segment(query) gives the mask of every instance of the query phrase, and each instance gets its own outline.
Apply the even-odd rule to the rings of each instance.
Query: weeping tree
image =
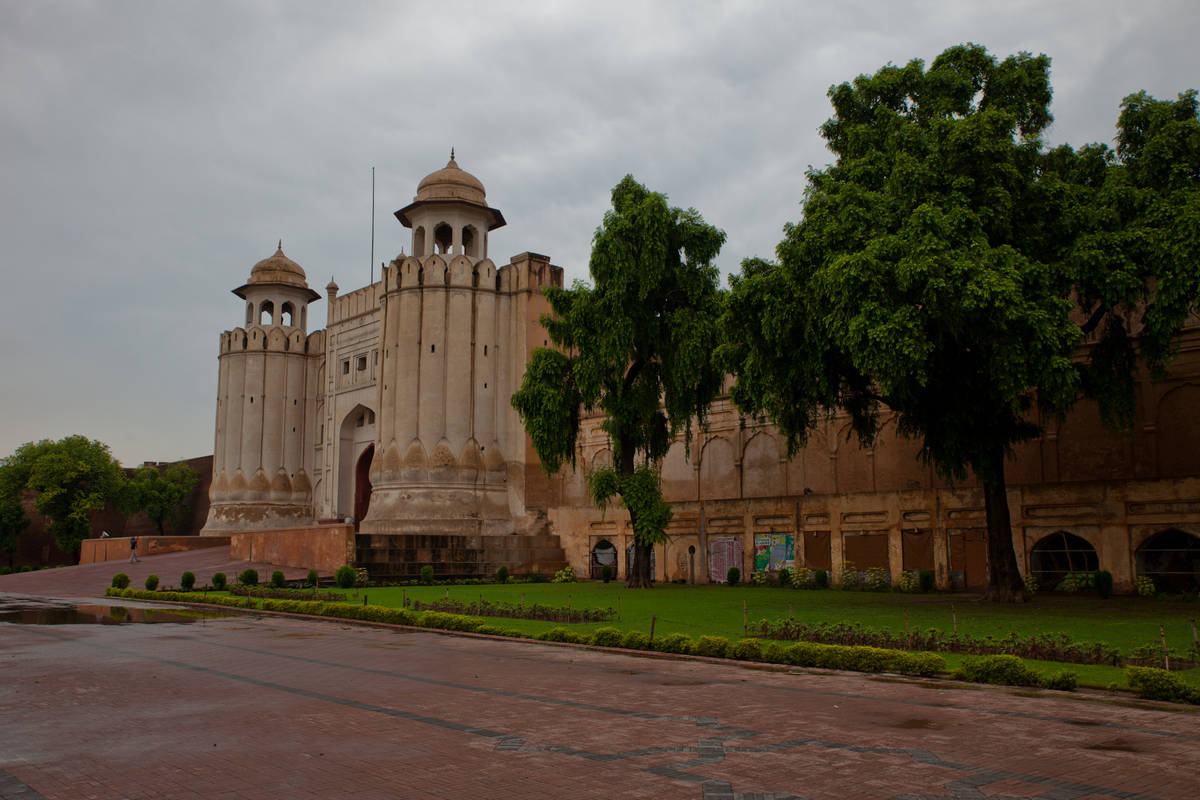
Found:
[[[702,421],[722,385],[722,373],[714,362],[721,298],[714,261],[724,241],[725,233],[706,223],[697,211],[669,207],[665,195],[649,191],[628,175],[612,190],[612,206],[595,235],[590,263],[591,285],[576,282],[570,289],[545,289],[552,312],[540,319],[555,347],[536,349],[513,401],[547,474],[555,473],[568,461],[574,466],[581,414],[599,411],[612,445],[613,465],[594,470],[588,477],[588,493],[600,509],[616,502],[628,510],[634,534],[634,560],[627,572],[629,587],[649,588],[652,546],[665,540],[672,510],[662,497],[658,468],[674,437],[683,432],[688,442],[693,421]]]
[[[982,485],[988,528],[989,597],[1022,601],[1025,593],[1013,545],[1004,469],[1015,445],[1041,434],[1040,421],[1064,415],[1084,391],[1099,399],[1106,419],[1117,425],[1132,418],[1134,373],[1140,356],[1160,375],[1169,357],[1172,337],[1196,303],[1198,274],[1200,142],[1194,92],[1169,105],[1138,94],[1127,99],[1118,126],[1118,148],[1044,149],[1040,136],[1050,121],[1049,58],[1022,54],[998,61],[977,45],[948,48],[926,69],[922,61],[887,67],[829,90],[835,114],[820,129],[837,162],[809,173],[801,221],[786,227],[776,263],[750,259],[731,283],[722,360],[737,377],[731,398],[745,413],[766,413],[782,429],[794,454],[823,415],[844,411],[860,441],[869,446],[885,412],[895,414],[899,432],[921,443],[921,455],[952,480],[974,473]],[[1089,335],[1098,340],[1081,359],[1079,347]]]

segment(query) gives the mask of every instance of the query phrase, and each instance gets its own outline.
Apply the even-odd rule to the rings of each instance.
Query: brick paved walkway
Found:
[[[639,797],[732,800],[736,798],[1194,798],[1200,795],[1200,712],[1095,696],[968,687],[938,682],[801,671],[792,674],[737,666],[275,617],[235,616],[184,624],[0,625],[0,798],[418,798]],[[219,549],[0,577],[0,593],[67,598],[98,597],[115,571],[127,571],[137,586],[152,571],[171,584],[188,568],[204,583],[218,569],[232,575],[248,566]]]
[[[191,623],[70,626],[0,625],[0,798],[408,798],[823,798],[1195,798],[1200,782],[1200,714],[1146,704],[828,673],[782,673],[741,667],[620,655],[595,651],[282,618],[243,616]]]

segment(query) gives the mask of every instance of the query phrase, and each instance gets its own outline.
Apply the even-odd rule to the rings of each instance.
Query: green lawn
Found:
[[[686,586],[662,583],[651,590],[629,590],[619,583],[584,582],[569,584],[525,584],[372,588],[364,590],[371,605],[399,606],[403,597],[427,601],[447,597],[468,603],[480,599],[518,603],[620,609],[620,618],[611,623],[572,624],[571,628],[587,632],[606,625],[649,632],[653,618],[655,636],[678,632],[694,637],[710,634],[736,639],[743,634],[743,603],[747,620],[786,618],[790,614],[803,622],[844,622],[900,632],[905,629],[905,613],[910,627],[953,632],[955,616],[960,635],[1006,637],[1010,634],[1064,633],[1075,641],[1103,641],[1126,653],[1140,645],[1160,643],[1160,624],[1165,632],[1169,649],[1181,653],[1192,649],[1192,620],[1200,617],[1200,603],[1121,596],[1104,601],[1095,596],[1041,595],[1025,606],[984,603],[971,595],[912,595],[832,590],[805,590],[744,586]],[[1111,667],[1071,664],[1068,668],[1078,673],[1082,683],[1094,686],[1125,683],[1123,670]],[[561,623],[494,618],[495,625],[530,633],[546,630]],[[1041,673],[1062,669],[1061,663],[1029,661]],[[1189,683],[1200,686],[1200,668],[1181,673]],[[952,668],[962,657],[945,653]]]

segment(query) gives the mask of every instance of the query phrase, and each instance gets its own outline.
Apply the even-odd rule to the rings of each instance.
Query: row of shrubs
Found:
[[[917,653],[858,645],[832,645],[809,642],[784,643],[751,638],[731,642],[723,637],[706,635],[693,639],[683,634],[670,634],[654,639],[642,631],[623,631],[614,627],[602,627],[589,634],[559,626],[534,635],[492,624],[473,616],[368,605],[234,596],[209,596],[205,602],[222,606],[413,626],[443,630],[470,632],[507,637],[693,655],[805,667],[868,672],[889,672],[918,676],[932,676],[946,672],[946,660],[936,653]],[[1072,691],[1078,684],[1077,674],[1067,669],[1042,677],[1017,656],[1004,654],[964,658],[960,667],[949,674],[951,678],[989,684],[1039,687]],[[1200,704],[1200,690],[1189,686],[1174,673],[1147,667],[1128,667],[1126,673],[1129,686],[1143,698],[1195,704]],[[111,587],[106,591],[109,596],[148,600],[187,601],[196,599],[186,592],[160,592]]]
[[[991,636],[978,637],[956,633],[947,633],[935,628],[915,629],[906,633],[894,633],[886,629],[871,629],[859,623],[808,623],[792,618],[774,620],[764,619],[748,624],[748,632],[767,639],[791,641],[807,641],[828,644],[851,644],[896,649],[959,653],[978,655],[1008,654],[1025,658],[1073,663],[1118,665],[1121,657],[1117,649],[1104,642],[1076,641],[1062,633],[1042,633],[1024,636],[1012,631],[1008,637],[998,639]]]

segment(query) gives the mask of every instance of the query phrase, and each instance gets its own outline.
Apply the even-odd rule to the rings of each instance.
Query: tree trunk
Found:
[[[1025,602],[1028,598],[1014,549],[1005,475],[1005,458],[1003,448],[997,448],[990,456],[990,463],[979,473],[985,497],[988,547],[988,587],[984,599],[999,602]]]
[[[638,543],[635,532],[634,553],[633,564],[627,564],[627,588],[653,589],[653,584],[650,578],[650,559],[653,545]],[[623,476],[632,476],[635,470],[634,449],[631,438],[622,437],[621,446],[620,471]],[[630,518],[631,526],[636,532],[636,512],[630,508]]]

